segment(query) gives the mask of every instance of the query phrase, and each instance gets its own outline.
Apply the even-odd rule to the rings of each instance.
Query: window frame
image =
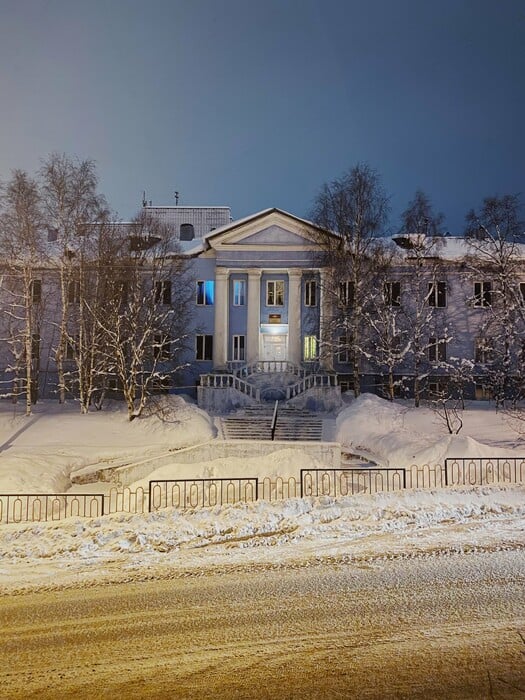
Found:
[[[215,292],[215,280],[196,280],[196,306],[214,306]],[[211,298],[211,301],[208,301],[209,294]]]
[[[304,335],[303,338],[303,362],[314,362],[319,359],[318,348],[318,341],[316,335]]]
[[[237,362],[242,362],[246,361],[246,336],[243,334],[233,334],[232,337],[232,361]]]
[[[317,307],[318,303],[317,285],[317,281],[314,279],[306,279],[304,285],[304,303],[305,307]]]
[[[338,292],[339,302],[343,307],[348,308],[353,308],[355,301],[355,291],[354,282],[350,280],[346,280],[339,282]]]
[[[283,307],[285,300],[285,284],[283,279],[275,279],[271,280],[266,280],[266,307]],[[272,304],[270,301],[270,289],[273,285],[273,295],[274,301]],[[278,285],[282,288],[281,294],[279,294]],[[278,302],[280,297],[281,301],[279,304]]]
[[[428,361],[433,364],[437,364],[447,361],[447,343],[446,339],[438,337],[429,337],[427,349],[428,349]]]
[[[171,337],[166,332],[160,331],[155,331],[153,338],[153,349],[154,359],[159,362],[166,362],[171,361],[172,357],[171,352]]]
[[[233,278],[232,283],[232,305],[238,307],[246,305],[246,280],[241,278]]]
[[[160,305],[169,306],[172,304],[172,284],[170,279],[163,280],[155,280],[155,303]]]
[[[385,302],[388,306],[397,308],[401,307],[401,283],[398,279],[384,282],[384,296]],[[394,294],[394,288],[397,288],[398,294]]]
[[[491,339],[481,336],[476,336],[474,339],[474,360],[476,364],[483,365],[491,365],[494,361],[494,345]]]
[[[213,360],[213,334],[196,334],[195,339],[195,358],[197,362],[207,362]],[[202,355],[202,357],[199,357],[199,354]],[[199,353],[199,349],[202,351]],[[201,347],[199,348],[199,344]]]
[[[474,287],[473,306],[476,308],[488,308],[492,306],[492,298],[493,292],[492,281],[488,280],[474,281]],[[479,292],[475,291],[479,286]]]
[[[437,280],[428,283],[428,297],[427,301],[429,306],[433,308],[446,308],[448,303],[447,292],[447,281]],[[441,299],[443,303],[439,303]]]
[[[30,280],[30,287],[31,301],[33,304],[37,304],[41,303],[42,299],[42,280],[39,278]]]

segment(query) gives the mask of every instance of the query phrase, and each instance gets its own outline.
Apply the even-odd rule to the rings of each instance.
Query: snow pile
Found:
[[[54,585],[53,580],[70,581],[80,571],[99,580],[106,576],[129,577],[146,575],[154,567],[164,567],[174,576],[194,567],[244,565],[279,565],[285,561],[306,563],[320,558],[333,557],[351,562],[362,562],[397,556],[432,555],[487,549],[525,549],[525,487],[494,487],[409,491],[343,498],[293,499],[273,503],[261,501],[184,512],[167,509],[143,516],[122,514],[85,520],[71,519],[57,523],[11,524],[0,528],[0,572],[4,590],[25,585]]]
[[[109,465],[116,460],[139,460],[156,452],[193,445],[213,438],[216,432],[211,418],[205,412],[178,396],[168,396],[154,401],[144,416],[129,423],[125,406],[120,402],[109,403],[103,410],[81,415],[76,403],[60,405],[52,401],[44,401],[34,406],[34,414],[28,417],[20,414],[21,407],[0,401],[0,493],[60,493],[68,490],[71,485],[70,476],[72,472],[91,464]]]
[[[338,414],[336,425],[336,438],[346,451],[369,456],[380,466],[407,468],[415,464],[422,465],[444,464],[444,459],[452,457],[475,457],[522,456],[525,449],[515,449],[517,442],[512,440],[512,432],[501,416],[496,416],[495,411],[479,405],[462,413],[464,427],[461,435],[449,435],[439,423],[431,409],[422,407],[416,409],[394,402],[390,402],[370,394],[363,394]],[[479,441],[468,433],[470,425],[474,427],[484,442]],[[503,443],[509,446],[504,448],[497,445]],[[503,434],[508,437],[505,441],[501,439]],[[487,423],[492,427],[487,432]],[[490,444],[485,444],[485,440],[490,440]]]

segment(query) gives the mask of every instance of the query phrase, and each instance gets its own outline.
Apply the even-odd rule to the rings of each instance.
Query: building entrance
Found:
[[[261,361],[287,361],[287,350],[288,338],[287,334],[279,335],[275,335],[266,333],[261,335],[262,340],[261,357]]]

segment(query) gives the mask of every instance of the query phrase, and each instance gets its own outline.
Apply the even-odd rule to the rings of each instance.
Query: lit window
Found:
[[[305,306],[309,306],[311,307],[317,305],[317,285],[315,280],[307,280],[305,283]]]
[[[268,280],[267,283],[267,306],[284,306],[284,280]]]
[[[233,279],[233,306],[244,306],[246,302],[246,281],[243,279]]]
[[[213,280],[197,281],[197,286],[196,301],[197,305],[214,305],[214,284],[215,284]]]
[[[203,361],[212,360],[213,356],[213,335],[196,335],[196,360]]]
[[[428,305],[432,307],[441,308],[445,308],[447,303],[446,294],[446,282],[442,281],[438,281],[436,282],[430,282],[428,286]]]
[[[233,335],[233,361],[245,361],[245,335]]]
[[[317,359],[317,338],[314,336],[304,336],[304,361],[311,361]]]

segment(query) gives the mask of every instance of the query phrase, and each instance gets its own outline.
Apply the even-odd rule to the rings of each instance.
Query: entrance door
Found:
[[[262,361],[286,361],[287,357],[287,335],[280,335],[262,334]]]

